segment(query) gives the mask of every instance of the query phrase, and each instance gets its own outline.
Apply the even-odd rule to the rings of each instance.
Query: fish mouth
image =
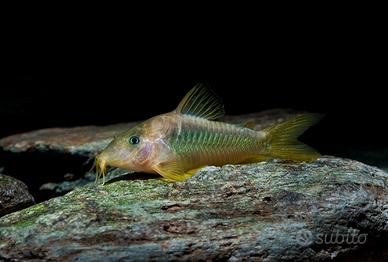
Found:
[[[102,185],[104,185],[106,181],[105,176],[106,178],[108,167],[110,167],[123,168],[128,170],[132,169],[128,169],[125,162],[115,159],[112,160],[108,155],[103,152],[96,156],[94,166],[95,166],[95,170],[96,176],[95,183],[99,183],[102,177]]]
[[[103,186],[105,183],[105,179],[107,167],[107,162],[105,158],[100,155],[98,155],[95,160],[96,174],[96,178],[95,183],[99,183],[98,182],[102,176],[102,182]]]

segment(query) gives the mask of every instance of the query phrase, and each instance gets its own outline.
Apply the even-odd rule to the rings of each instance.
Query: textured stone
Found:
[[[27,186],[22,182],[14,178],[4,175],[0,173],[0,216],[16,211],[34,204],[34,199],[28,191]]]
[[[218,259],[235,261],[246,260],[278,261],[283,260],[318,261],[342,258],[370,259],[373,251],[382,262],[388,251],[388,175],[379,169],[352,160],[330,157],[323,157],[314,162],[297,164],[278,161],[272,161],[246,165],[226,165],[222,167],[207,167],[199,171],[187,181],[178,183],[168,183],[160,179],[132,180],[122,180],[104,185],[93,185],[77,189],[61,197],[55,198],[0,218],[0,259],[75,260],[117,260],[122,259],[130,261],[149,260],[213,260]],[[349,243],[340,242],[339,236],[349,238]],[[328,242],[334,236],[333,243]]]

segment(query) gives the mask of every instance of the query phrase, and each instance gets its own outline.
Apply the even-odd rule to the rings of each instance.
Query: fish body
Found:
[[[258,152],[263,149],[262,143],[265,137],[265,133],[255,131],[251,129],[241,127],[234,125],[221,122],[211,121],[198,117],[185,115],[180,115],[175,117],[177,121],[173,126],[169,135],[166,136],[166,142],[170,147],[176,159],[184,165],[185,169],[194,169],[195,167],[209,165],[222,165],[226,163],[234,164],[235,163],[243,163],[254,157],[258,156]]]
[[[197,85],[189,92],[174,111],[153,117],[118,135],[96,158],[98,173],[105,175],[106,166],[110,166],[148,173],[157,173],[169,180],[180,181],[187,179],[199,168],[209,165],[220,166],[226,164],[248,163],[261,161],[273,158],[279,158],[297,161],[312,161],[319,157],[319,153],[297,140],[298,136],[319,120],[320,116],[316,114],[302,114],[284,122],[259,131],[214,120],[220,117],[224,114],[223,104],[218,97],[203,85]]]

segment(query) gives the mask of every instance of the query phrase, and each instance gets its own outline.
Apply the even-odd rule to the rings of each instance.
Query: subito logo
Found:
[[[304,229],[299,231],[298,231],[296,235],[296,240],[300,245],[305,246],[312,244],[314,242],[314,238],[312,232],[308,230]]]

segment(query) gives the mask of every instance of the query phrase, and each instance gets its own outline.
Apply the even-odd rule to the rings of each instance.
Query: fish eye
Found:
[[[128,140],[130,144],[135,145],[139,143],[140,141],[140,140],[139,136],[134,135],[128,138],[130,139]]]

